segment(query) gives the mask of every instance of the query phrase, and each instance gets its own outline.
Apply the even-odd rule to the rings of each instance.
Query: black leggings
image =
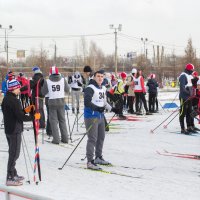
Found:
[[[16,167],[15,169],[17,159],[19,158],[21,145],[21,133],[15,133],[11,135],[9,135],[7,134],[6,136],[9,148],[9,155],[7,167],[7,179],[9,178],[13,179],[17,174],[17,172]]]
[[[139,107],[140,101],[141,100],[143,102],[145,111],[148,112],[147,104],[146,101],[144,93],[140,92],[135,92],[136,102],[136,112],[140,112],[141,111],[141,107]]]
[[[193,121],[191,116],[190,115],[192,111],[192,103],[189,99],[188,101],[186,100],[180,99],[180,106],[181,104],[180,109],[179,116],[179,120],[181,128],[181,129],[185,129],[184,120],[185,116],[186,117],[186,121],[187,127],[194,125],[192,124],[192,120]]]

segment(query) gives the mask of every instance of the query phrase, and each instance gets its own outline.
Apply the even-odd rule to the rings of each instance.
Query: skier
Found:
[[[85,81],[83,77],[80,73],[81,72],[76,72],[71,76],[69,76],[68,80],[68,84],[69,84],[72,90],[71,89],[72,101],[72,113],[75,113],[75,102],[76,100],[76,105],[77,113],[79,113],[80,96],[82,91],[83,84],[85,84]]]
[[[65,114],[65,92],[69,93],[69,86],[65,78],[61,76],[56,66],[54,66],[50,68],[50,74],[49,79],[45,80],[42,89],[42,94],[44,95],[48,94],[49,98],[48,100],[49,114],[49,119],[51,126],[52,134],[53,138],[52,143],[55,144],[59,144],[60,142],[59,132],[58,127],[58,122],[61,134],[61,142],[66,143],[68,143],[68,134],[66,125]]]
[[[133,109],[133,104],[135,99],[134,86],[135,86],[134,83],[134,79],[137,72],[137,69],[133,68],[131,72],[130,76],[128,76],[127,80],[128,80],[126,84],[128,87],[128,106],[129,110],[128,108],[128,113],[133,114],[135,114],[134,107]]]
[[[14,80],[8,81],[8,90],[4,98],[2,103],[2,107],[4,122],[5,132],[9,148],[9,152],[8,150],[9,155],[7,169],[7,178],[6,185],[9,186],[19,186],[23,184],[21,181],[25,178],[23,176],[19,176],[15,167],[17,159],[18,159],[20,154],[21,138],[21,134],[23,131],[23,121],[31,121],[32,117],[24,114],[21,104],[17,97],[20,93],[20,89],[21,85],[20,84],[17,80],[13,79]]]
[[[28,91],[29,85],[28,87],[29,82],[25,77],[23,73],[21,72],[20,72],[18,77],[17,78],[18,81],[21,85],[21,87],[25,87],[26,85],[27,90],[23,91],[21,91],[20,97],[23,109],[28,106],[29,102],[29,89]]]
[[[38,80],[39,82],[40,80],[39,85],[39,112],[41,116],[40,120],[39,121],[40,126],[38,126],[42,129],[46,128],[45,127],[45,120],[44,107],[43,109],[44,105],[44,96],[41,92],[41,88],[44,82],[44,78],[42,72],[38,66],[34,66],[32,70],[33,70],[34,74],[32,78],[32,80],[30,80],[30,87],[32,90],[32,103],[35,105],[36,92]]]
[[[189,134],[196,131],[193,128],[191,123],[192,123],[191,115],[190,115],[192,111],[192,100],[191,102],[192,96],[192,84],[191,80],[193,77],[192,78],[192,73],[194,70],[194,65],[190,63],[189,63],[187,64],[186,64],[184,72],[182,72],[179,78],[180,88],[179,97],[180,101],[180,105],[179,120],[181,129],[181,133],[189,135],[187,134]],[[186,119],[187,129],[185,129],[184,120],[186,116]]]
[[[139,108],[139,104],[140,104],[142,100],[142,102],[144,106],[145,112],[146,110],[146,115],[151,115],[151,114],[148,109],[145,96],[146,94],[146,90],[144,84],[144,79],[142,75],[142,71],[140,70],[138,71],[137,72],[135,79],[134,77],[135,88],[134,93],[135,91],[136,103],[136,114],[138,115],[142,115],[141,109]]]
[[[126,83],[127,74],[124,72],[123,71],[120,75],[121,79],[118,79],[118,81],[115,87],[114,88],[114,100],[116,108],[120,109],[119,110],[119,119],[121,120],[125,120],[126,118],[123,114],[123,96],[125,92],[124,87]]]
[[[94,78],[93,77],[93,75],[92,70],[90,66],[86,65],[83,70],[84,74],[85,81],[85,85],[84,88],[88,86],[87,85],[89,84],[90,79]]]
[[[157,94],[157,90],[158,84],[155,79],[154,77],[156,76],[153,74],[151,74],[146,85],[147,87],[148,85],[149,100],[149,112],[154,113],[156,113],[155,107],[155,103]]]
[[[84,118],[88,139],[86,149],[86,154],[88,162],[87,163],[87,168],[95,170],[100,170],[101,168],[97,165],[99,164],[106,165],[110,164],[109,162],[104,160],[102,154],[103,144],[105,136],[105,126],[104,115],[103,113],[105,109],[107,109],[116,113],[119,111],[115,108],[113,108],[107,103],[106,98],[106,89],[102,84],[104,76],[102,71],[100,70],[94,73],[94,78],[90,80],[90,84],[86,87],[84,95]],[[94,149],[95,151],[95,161],[94,158]]]
[[[192,109],[193,111],[197,110],[198,112],[200,104],[199,103],[199,95],[198,97],[199,90],[197,88],[197,84],[199,80],[198,72],[196,71],[195,70],[192,74],[193,78],[191,79],[192,83],[193,93],[194,98],[192,100],[191,98],[192,104]],[[192,116],[191,120],[191,124],[192,128],[196,133],[196,131],[200,131],[200,129],[195,126],[194,122],[194,118]]]

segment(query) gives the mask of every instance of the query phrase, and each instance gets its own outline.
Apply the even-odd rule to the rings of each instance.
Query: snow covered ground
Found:
[[[200,161],[190,159],[159,155],[156,151],[160,151],[167,150],[173,152],[197,154],[200,155],[200,134],[189,136],[174,133],[180,130],[178,116],[165,128],[162,126],[167,124],[177,113],[176,112],[152,134],[150,131],[158,125],[172,113],[172,109],[164,110],[160,107],[160,112],[150,116],[142,116],[140,117],[133,115],[135,121],[112,121],[110,130],[106,135],[103,154],[105,159],[109,160],[115,167],[102,167],[106,170],[121,173],[135,177],[140,176],[142,178],[133,178],[91,171],[81,168],[77,168],[77,166],[86,166],[86,161],[80,161],[85,157],[86,137],[83,140],[62,171],[57,169],[63,165],[75,146],[67,145],[64,147],[51,144],[47,142],[41,143],[42,137],[40,134],[40,153],[41,161],[42,181],[37,185],[34,184],[32,171],[28,161],[28,167],[30,175],[31,184],[24,182],[24,185],[15,189],[41,195],[47,196],[57,200],[128,200],[132,199],[137,200],[170,200],[174,199],[189,200],[198,200],[200,195],[199,186],[200,176]],[[4,185],[6,177],[6,168],[8,155],[6,151],[7,149],[7,144],[3,129],[0,129],[0,185]],[[33,129],[28,131],[24,131],[24,136],[30,155],[32,163],[34,159],[34,144]],[[159,92],[160,105],[171,101],[176,97],[176,102],[179,106],[177,92]],[[85,132],[83,121],[83,117],[79,119],[78,130],[76,125],[72,137],[74,140],[82,137]],[[27,181],[28,180],[24,158],[22,150],[17,165],[18,173],[26,176]],[[69,111],[70,128],[72,128],[75,116]],[[108,120],[113,116],[113,113],[105,113]],[[0,112],[0,121],[2,118],[2,112]],[[45,140],[49,139],[45,134]],[[200,127],[197,122],[195,126]],[[78,141],[72,144],[76,145]],[[127,169],[121,166],[127,166]],[[27,153],[26,158],[28,159]]]

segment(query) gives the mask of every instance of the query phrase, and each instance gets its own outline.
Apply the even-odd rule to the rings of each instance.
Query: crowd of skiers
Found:
[[[23,121],[39,120],[39,128],[43,129],[46,128],[47,135],[52,136],[52,143],[56,144],[69,142],[68,134],[65,116],[66,103],[65,99],[66,93],[71,94],[72,104],[72,113],[76,113],[77,116],[80,112],[80,101],[82,93],[84,100],[84,118],[86,130],[88,138],[86,149],[87,165],[89,169],[100,170],[99,164],[107,165],[111,163],[104,160],[102,153],[103,145],[105,137],[105,131],[108,130],[107,123],[104,115],[104,111],[110,112],[114,112],[120,120],[125,120],[126,116],[123,113],[125,109],[130,114],[143,115],[141,114],[151,115],[158,112],[158,85],[155,74],[150,74],[146,83],[141,70],[133,68],[130,74],[122,72],[117,75],[100,70],[93,72],[90,66],[84,66],[83,73],[76,72],[67,77],[62,76],[56,66],[50,68],[49,77],[45,78],[39,67],[35,66],[33,69],[33,76],[31,80],[25,78],[23,73],[19,73],[18,77],[11,71],[8,72],[5,79],[2,83],[2,92],[5,96],[2,103],[2,107],[4,122],[5,132],[9,148],[9,154],[7,172],[7,185],[21,185],[24,177],[18,175],[15,165],[20,153],[21,139],[21,134],[23,131]],[[199,113],[200,81],[198,77],[198,73],[194,71],[194,66],[191,64],[187,64],[184,71],[179,77],[180,87],[180,113],[179,118],[182,134],[189,134],[199,130],[194,124],[194,119]],[[39,115],[34,114],[34,107],[37,103]],[[44,98],[47,112],[47,120],[45,120],[44,107]],[[185,116],[186,118],[187,128],[185,128],[184,121]],[[148,104],[145,96],[148,92]],[[22,110],[27,110],[28,114]],[[59,136],[59,128],[61,136]]]

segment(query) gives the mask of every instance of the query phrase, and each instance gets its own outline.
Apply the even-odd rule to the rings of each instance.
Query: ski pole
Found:
[[[67,117],[69,130],[69,133],[71,133],[70,125],[68,112],[67,110]]]
[[[177,92],[176,96],[174,98],[170,104],[169,108],[172,104],[173,104],[176,98],[179,93]]]
[[[62,166],[63,167],[58,168],[58,170],[62,170],[68,161],[75,151],[82,141],[86,135],[89,130],[93,127],[93,124],[91,124],[89,128],[88,127],[88,131],[87,129],[86,132],[78,143],[69,156]],[[95,118],[93,122],[94,123],[98,118]]]
[[[106,126],[105,129],[108,127],[114,117],[115,117],[116,113],[115,113],[109,121]],[[85,157],[80,160],[83,161],[86,159],[86,155]]]
[[[164,120],[157,126],[153,129],[149,131],[152,133],[152,135],[157,128],[158,128],[166,121],[176,112],[177,112],[179,108],[174,111]]]
[[[177,117],[179,113],[177,113],[167,124],[162,127],[167,128],[168,125]]]
[[[58,170],[62,170],[68,161],[75,151],[82,141],[86,135],[89,130],[93,127],[93,125],[98,118],[95,118],[93,122],[93,124],[91,124],[89,128],[88,127],[88,131],[87,129],[86,132],[76,146],[67,159],[62,166],[63,167],[58,168]],[[116,114],[114,114],[112,118],[110,120],[108,124],[109,126],[109,124],[112,120]]]
[[[23,139],[22,142],[22,149],[24,157],[26,169],[27,174],[28,178],[27,184],[28,182],[30,185],[30,178],[28,169],[27,162],[25,154],[24,144],[23,143]]]
[[[72,129],[70,133],[70,140],[72,140],[72,135],[76,121],[77,119],[77,125],[78,127],[78,122],[81,117],[82,117],[84,113],[83,112],[79,118],[78,119],[78,115],[76,115],[73,125]]]
[[[160,127],[163,123],[169,119],[173,114],[179,110],[179,108],[178,108],[174,111],[164,120],[157,126],[155,128],[151,130],[150,129],[150,133],[152,133],[153,134],[156,129]],[[183,104],[184,106],[185,103],[193,98],[196,98],[193,96],[189,97]]]
[[[22,138],[24,142],[24,144],[28,157],[29,161],[32,171],[33,171],[32,161],[31,163],[31,161],[29,152],[27,146],[24,135],[22,132]]]
[[[159,104],[165,113],[166,113],[166,112],[159,100],[157,100]]]

